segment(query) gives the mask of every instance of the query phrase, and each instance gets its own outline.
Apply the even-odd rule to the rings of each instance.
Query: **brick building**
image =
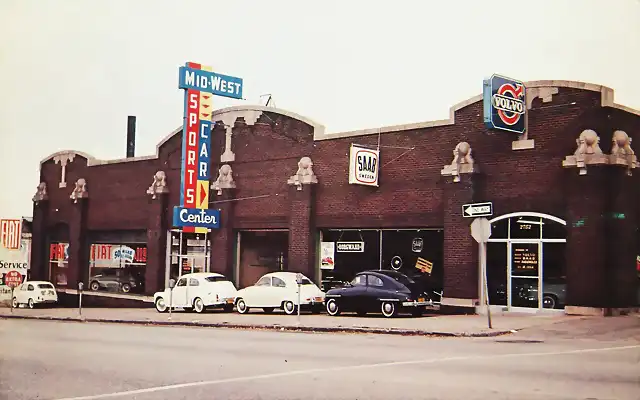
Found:
[[[613,90],[596,85],[564,81],[527,82],[528,137],[488,130],[483,123],[482,95],[452,107],[449,119],[327,135],[323,126],[293,112],[258,106],[236,106],[214,112],[212,170],[219,172],[211,183],[210,206],[221,211],[221,227],[208,234],[182,233],[171,227],[172,209],[179,202],[182,128],[173,132],[158,144],[155,155],[103,161],[79,151],[60,151],[41,160],[39,191],[34,195],[32,277],[50,280],[62,290],[72,291],[81,280],[87,286],[98,280],[103,291],[115,282],[128,293],[150,294],[164,287],[170,278],[191,271],[208,270],[224,273],[242,287],[252,284],[263,272],[282,269],[302,272],[327,288],[363,269],[394,268],[429,283],[435,292],[442,292],[442,304],[454,307],[476,307],[484,289],[479,277],[478,245],[470,235],[470,219],[462,216],[462,204],[486,201],[493,202],[492,235],[487,250],[488,283],[491,303],[502,307],[534,309],[565,306],[607,308],[636,306],[639,281],[636,262],[640,249],[640,179],[629,143],[640,138],[640,112],[613,103]],[[379,149],[379,188],[348,184],[350,145]],[[336,248],[332,263],[321,268],[321,251],[324,243],[356,242],[356,252]]]

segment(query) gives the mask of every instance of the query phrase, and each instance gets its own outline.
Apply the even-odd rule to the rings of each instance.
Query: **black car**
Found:
[[[371,270],[358,273],[352,281],[341,287],[332,289],[326,292],[325,299],[326,308],[329,315],[336,316],[345,311],[349,311],[364,315],[369,312],[381,311],[385,317],[392,317],[403,311],[409,311],[415,316],[421,316],[426,306],[434,305],[425,287],[400,272],[389,270]]]

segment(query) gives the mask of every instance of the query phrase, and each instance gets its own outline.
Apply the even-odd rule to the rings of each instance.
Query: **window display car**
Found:
[[[168,288],[161,292],[154,293],[154,301],[155,307],[158,312],[167,312],[170,306],[173,308],[180,308],[201,313],[208,308],[221,308],[230,313],[233,309],[237,291],[235,285],[231,282],[223,275],[217,273],[200,272],[182,275],[177,281],[176,286],[172,289]]]
[[[265,313],[271,313],[275,309],[283,309],[287,315],[297,314],[298,296],[297,272],[274,272],[263,275],[254,285],[242,289],[238,291],[236,301],[236,309],[241,314],[247,314],[251,308],[262,308]],[[300,274],[300,304],[301,310],[305,309],[309,309],[313,312],[319,312],[323,309],[324,293],[320,288],[304,275]]]
[[[21,304],[25,304],[28,308],[32,309],[41,304],[53,304],[57,303],[58,299],[57,293],[52,283],[44,281],[28,281],[25,282],[14,290],[14,296],[12,300],[14,308],[18,308]]]
[[[103,290],[120,291],[124,293],[128,293],[137,288],[142,288],[144,282],[144,278],[141,274],[137,272],[118,269],[108,269],[104,268],[101,272],[90,277],[89,282],[89,288],[93,291]]]
[[[372,270],[358,273],[353,280],[342,287],[329,290],[326,294],[325,299],[326,308],[329,315],[336,316],[345,311],[355,312],[361,315],[380,310],[385,317],[393,317],[403,311],[409,311],[415,316],[420,316],[427,306],[433,306],[433,302],[425,287],[400,272],[389,270]]]

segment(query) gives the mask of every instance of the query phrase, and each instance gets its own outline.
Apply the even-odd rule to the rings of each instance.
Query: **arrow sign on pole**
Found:
[[[485,203],[480,203],[466,204],[462,206],[462,211],[463,217],[473,218],[480,217],[484,217],[493,215],[493,207],[492,202],[483,202]]]

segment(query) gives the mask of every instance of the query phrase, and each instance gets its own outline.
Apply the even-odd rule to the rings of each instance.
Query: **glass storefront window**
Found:
[[[69,244],[64,242],[51,242],[49,249],[49,279],[56,287],[65,287],[68,285],[67,276],[69,256]]]
[[[510,239],[541,239],[541,231],[543,222],[541,218],[535,217],[514,217],[510,219]]]
[[[544,243],[543,252],[543,280],[542,284],[543,296],[543,308],[563,308],[566,300],[566,274],[565,253],[566,243]]]
[[[491,305],[507,305],[507,267],[508,263],[507,256],[507,243],[495,242],[489,242],[487,245],[487,278],[489,294],[489,301]]]
[[[186,233],[179,231],[171,231],[170,242],[170,264],[169,279],[176,279],[185,274],[197,272],[206,272],[210,270],[210,252],[211,244],[206,234],[198,233]]]
[[[509,231],[509,219],[506,218],[495,222],[491,224],[491,239],[507,239]]]
[[[91,245],[89,255],[89,289],[93,291],[103,290],[127,293],[144,293],[144,288],[145,269],[147,261],[147,249],[146,244],[132,244],[95,243]]]

